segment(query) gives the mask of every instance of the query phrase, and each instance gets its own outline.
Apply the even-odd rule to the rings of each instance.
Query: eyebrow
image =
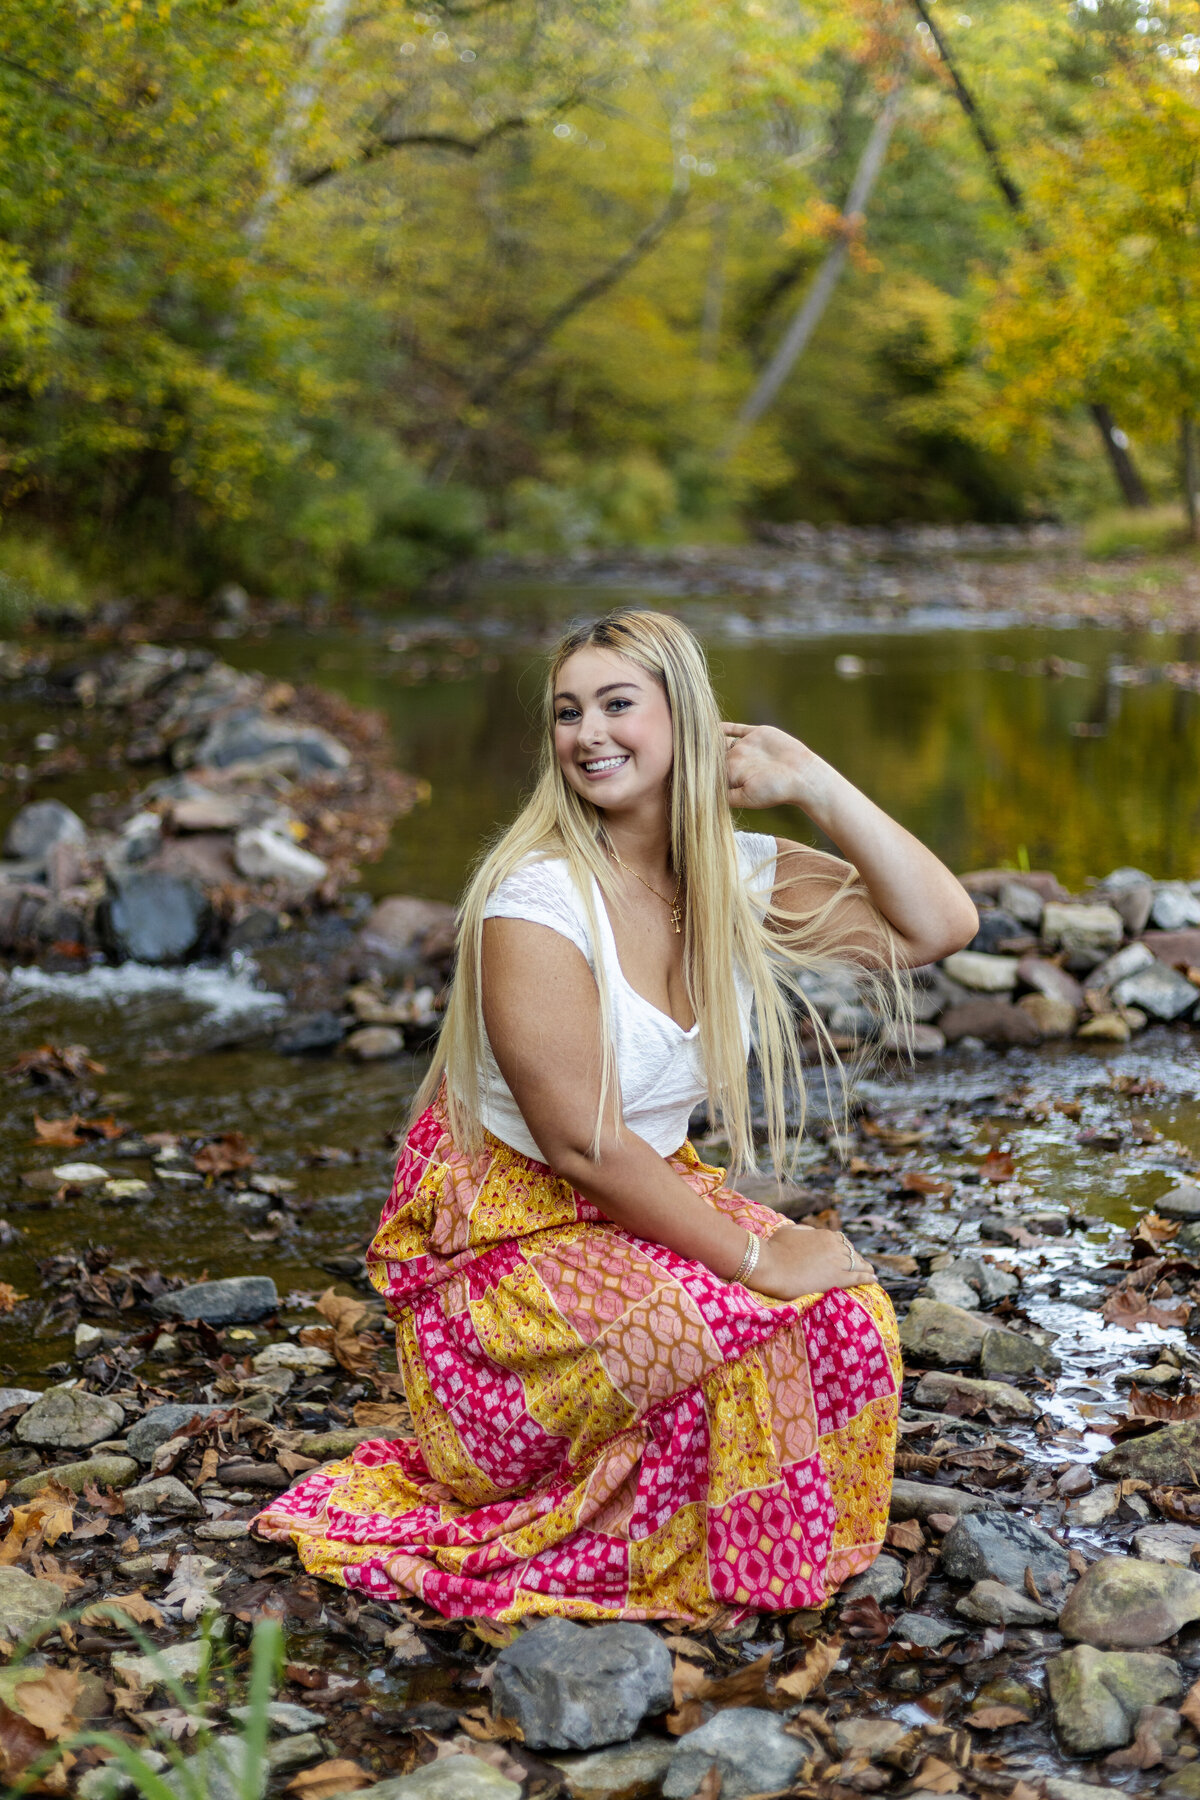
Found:
[[[631,680],[617,682],[600,687],[596,691],[597,699],[621,688],[639,688],[639,684]],[[573,693],[568,691],[560,691],[554,695],[555,700],[577,700],[577,696]]]

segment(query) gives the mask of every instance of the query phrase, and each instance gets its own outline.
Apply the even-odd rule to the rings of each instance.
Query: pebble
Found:
[[[204,1515],[203,1503],[174,1475],[166,1474],[143,1482],[125,1490],[125,1507],[127,1517],[134,1518],[140,1513],[186,1517]]]
[[[34,1577],[13,1567],[0,1565],[0,1640],[16,1647],[24,1638],[40,1636],[56,1619],[64,1606],[63,1591],[55,1583]]]
[[[989,954],[972,950],[962,950],[946,957],[942,964],[945,974],[968,989],[985,993],[998,993],[1011,991],[1018,982],[1019,959],[1011,956]]]
[[[892,1628],[892,1635],[897,1639],[919,1647],[936,1649],[952,1638],[963,1635],[963,1628],[918,1612],[910,1611],[899,1614]]]
[[[958,1615],[980,1623],[1000,1626],[1035,1627],[1054,1624],[1057,1615],[1050,1609],[1039,1605],[1024,1592],[992,1579],[985,1579],[976,1583],[971,1592],[956,1604]]]
[[[289,1734],[305,1733],[322,1727],[326,1722],[324,1715],[299,1704],[271,1699],[267,1704],[266,1711],[269,1724],[282,1732]],[[251,1715],[251,1708],[247,1706],[229,1707],[230,1715],[242,1722],[248,1721]]]
[[[36,1390],[14,1387],[0,1387],[0,1414],[18,1407],[28,1407],[40,1398],[42,1390]]]
[[[477,1757],[465,1754],[446,1757],[418,1768],[408,1775],[385,1779],[369,1788],[371,1800],[520,1800],[523,1787]]]
[[[197,1527],[194,1536],[201,1541],[225,1542],[244,1540],[250,1536],[249,1521],[223,1518],[210,1520]]]
[[[1200,1543],[1200,1529],[1173,1522],[1164,1522],[1145,1527],[1134,1535],[1133,1543],[1137,1556],[1149,1561],[1171,1563],[1186,1568],[1192,1567],[1192,1552]]]
[[[78,1462],[54,1466],[27,1476],[13,1484],[12,1495],[16,1500],[32,1497],[52,1479],[79,1496],[90,1481],[102,1488],[128,1489],[138,1474],[138,1465],[133,1459],[122,1454],[102,1454]]]
[[[1148,1649],[1163,1642],[1200,1616],[1200,1575],[1174,1563],[1113,1555],[1096,1562],[1080,1577],[1060,1615],[1060,1628],[1066,1637],[1103,1649]]]
[[[870,1596],[883,1605],[900,1597],[905,1583],[905,1566],[899,1559],[884,1553],[866,1570],[847,1581],[838,1592],[839,1600],[854,1600]]]
[[[1020,983],[1037,993],[1062,1002],[1078,1013],[1084,1006],[1083,985],[1057,963],[1035,956],[1026,956],[1017,964]]]
[[[809,1751],[802,1740],[787,1733],[783,1722],[776,1714],[750,1707],[724,1710],[677,1740],[662,1788],[663,1800],[688,1800],[697,1793],[709,1770],[715,1766],[720,1771],[720,1800],[745,1800],[746,1795],[771,1793],[788,1787]]]
[[[156,870],[137,872],[109,870],[109,893],[100,910],[97,923],[107,948],[117,960],[129,960],[156,965],[185,962],[203,949],[212,927],[212,911],[201,885],[189,877]]]
[[[59,1164],[51,1172],[57,1181],[76,1187],[85,1187],[108,1181],[111,1172],[102,1165],[79,1162]]]
[[[1034,992],[1022,997],[1017,1004],[1034,1023],[1041,1038],[1070,1037],[1075,1031],[1080,1017],[1077,1008],[1069,1002],[1052,996]]]
[[[384,1060],[400,1055],[404,1049],[404,1033],[394,1026],[373,1025],[363,1027],[351,1033],[345,1043],[346,1051],[358,1061]]]
[[[1093,955],[1093,962],[1118,948],[1122,942],[1125,930],[1124,922],[1119,913],[1110,905],[1050,901],[1044,906],[1041,923],[1041,936],[1043,945]]]
[[[269,1345],[251,1358],[254,1368],[262,1374],[283,1369],[305,1374],[321,1372],[336,1367],[336,1358],[327,1350],[317,1345],[306,1345],[288,1342]]]
[[[57,843],[86,844],[87,830],[83,820],[60,800],[33,801],[20,808],[8,826],[3,843],[4,858],[27,862],[40,862]]]
[[[1006,1419],[1036,1419],[1039,1410],[1030,1398],[1008,1383],[973,1378],[949,1372],[929,1371],[922,1378],[913,1394],[913,1403],[919,1407],[943,1411],[951,1400],[960,1399],[979,1402],[998,1417]]]
[[[671,1740],[647,1738],[589,1753],[553,1757],[548,1760],[563,1773],[571,1800],[633,1800],[637,1796],[658,1794],[672,1754]]]
[[[1129,1744],[1142,1709],[1180,1696],[1184,1684],[1178,1667],[1169,1657],[1147,1652],[1105,1652],[1083,1643],[1050,1659],[1045,1672],[1058,1735],[1065,1749],[1073,1755],[1091,1756]]]
[[[901,1522],[913,1518],[923,1522],[933,1515],[952,1514],[956,1517],[969,1513],[990,1510],[988,1499],[955,1488],[897,1477],[893,1482],[889,1515],[892,1520]]]
[[[938,1300],[917,1298],[912,1303],[900,1328],[900,1342],[907,1356],[918,1363],[928,1360],[938,1363],[967,1364],[978,1362],[984,1338],[992,1326],[990,1321],[983,1320],[964,1308]]]
[[[514,1720],[521,1728],[525,1744],[532,1749],[592,1749],[630,1739],[643,1717],[665,1711],[672,1702],[672,1660],[666,1645],[649,1627],[624,1621],[587,1629],[567,1619],[552,1618],[541,1621],[500,1652],[495,1664],[492,1692],[495,1714]]]
[[[1132,1034],[1129,1022],[1116,1012],[1107,1012],[1098,1014],[1084,1022],[1077,1031],[1076,1036],[1079,1040],[1123,1043],[1128,1041]]]
[[[1048,1581],[1065,1582],[1070,1572],[1067,1551],[1044,1531],[1017,1514],[990,1510],[963,1515],[946,1535],[942,1545],[942,1571],[952,1579],[975,1582],[989,1578],[1021,1590],[1028,1567],[1040,1589]]]
[[[16,1423],[16,1436],[21,1442],[41,1447],[58,1448],[85,1448],[113,1436],[124,1424],[124,1410],[118,1402],[77,1388],[57,1386],[44,1391]]]
[[[275,1312],[280,1304],[274,1280],[266,1276],[240,1276],[213,1281],[197,1283],[177,1291],[160,1295],[151,1304],[150,1310],[157,1318],[198,1319],[213,1326],[222,1326],[234,1323],[253,1323]]]
[[[234,860],[239,872],[250,880],[277,882],[299,898],[308,897],[329,875],[329,865],[290,839],[264,826],[254,826],[239,830],[234,841]]]
[[[126,1442],[129,1454],[145,1465],[152,1463],[156,1451],[183,1427],[196,1419],[205,1417],[223,1407],[215,1408],[211,1405],[183,1403],[168,1403],[149,1410],[128,1432]]]
[[[1066,1519],[1071,1524],[1086,1528],[1093,1528],[1103,1523],[1115,1513],[1121,1502],[1119,1485],[1112,1483],[1107,1483],[1096,1487],[1090,1492],[1072,1500],[1066,1509]]]

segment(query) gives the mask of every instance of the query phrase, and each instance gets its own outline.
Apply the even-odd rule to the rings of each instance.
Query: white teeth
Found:
[[[609,769],[618,767],[628,760],[628,756],[617,756],[584,763],[584,768],[589,772],[599,772]]]

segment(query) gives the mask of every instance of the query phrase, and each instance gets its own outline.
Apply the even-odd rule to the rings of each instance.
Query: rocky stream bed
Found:
[[[304,1575],[293,1557],[248,1532],[263,1497],[367,1438],[402,1434],[409,1422],[386,1315],[364,1276],[370,1198],[384,1199],[397,1117],[438,1012],[450,944],[447,909],[414,895],[356,899],[352,871],[417,794],[360,714],[233,674],[216,658],[144,648],[56,667],[64,717],[124,709],[123,766],[146,767],[146,782],[89,817],[59,804],[14,812],[0,870],[0,927],[8,952],[6,1126],[14,1151],[0,1232],[0,1776],[9,1788],[108,1799],[141,1789],[120,1769],[113,1746],[136,1748],[174,1796],[377,1794],[379,1800],[607,1800],[933,1794],[1093,1800],[1106,1790],[1200,1797],[1200,1108],[1197,1104],[1200,891],[1127,869],[1072,895],[1046,871],[981,870],[965,878],[982,905],[977,943],[916,978],[916,1067],[891,1054],[858,1084],[847,1116],[816,1114],[795,1184],[743,1183],[792,1216],[842,1225],[874,1263],[901,1316],[906,1373],[897,1477],[885,1553],[819,1612],[726,1619],[704,1633],[654,1625],[504,1627],[360,1600]],[[150,1082],[83,1031],[39,1038],[37,1006],[86,982],[129,998],[153,982],[234,980],[262,1003],[173,1039]],[[836,1044],[849,1049],[879,1029],[855,983],[830,972],[809,993]],[[246,1714],[252,1635],[276,1621],[284,1650],[261,1758]],[[255,1057],[290,1071],[312,1138],[285,1131],[247,1082]],[[321,1084],[361,1095],[358,1129],[319,1143]],[[226,1072],[207,1117],[171,1097],[203,1059]],[[132,943],[128,931],[191,919],[194,938]],[[331,1197],[330,1179],[350,1169],[366,1197],[355,1211]],[[195,1242],[210,1241],[218,1279],[196,1264]],[[695,1132],[712,1161],[723,1149],[698,1118]]]

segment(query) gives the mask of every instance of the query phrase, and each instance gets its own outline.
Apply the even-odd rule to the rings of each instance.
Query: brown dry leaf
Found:
[[[885,1540],[887,1546],[907,1552],[915,1552],[923,1549],[925,1545],[924,1535],[920,1524],[915,1518],[890,1524],[886,1527]]]
[[[939,1794],[958,1792],[961,1785],[960,1772],[952,1766],[933,1756],[928,1756],[915,1772],[914,1779],[920,1789]]]
[[[984,1707],[970,1714],[968,1722],[971,1727],[988,1731],[1000,1729],[1008,1725],[1028,1723],[1028,1714],[1017,1707],[999,1704]]]
[[[12,1706],[26,1721],[40,1731],[48,1741],[55,1741],[77,1729],[79,1724],[74,1712],[80,1689],[80,1677],[76,1671],[54,1668],[32,1672],[29,1679],[20,1681],[12,1692]]]
[[[72,1526],[75,1495],[52,1478],[23,1506],[14,1507],[9,1531],[0,1546],[0,1566],[12,1566],[24,1555],[31,1555],[44,1545],[53,1546]]]
[[[370,1310],[366,1303],[353,1297],[337,1293],[333,1288],[329,1288],[316,1300],[315,1309],[333,1326],[335,1333],[356,1330],[358,1324]]]
[[[459,1724],[467,1735],[477,1743],[488,1743],[510,1741],[523,1741],[523,1731],[516,1722],[502,1716],[494,1716],[481,1706],[459,1715]]]
[[[220,1454],[215,1447],[210,1446],[204,1451],[198,1476],[194,1485],[198,1487],[215,1480],[220,1459]]]
[[[1031,1568],[1027,1565],[1024,1572],[1024,1590],[1029,1597],[1037,1605],[1044,1605],[1045,1601],[1038,1587]]]
[[[820,1687],[835,1665],[841,1653],[841,1639],[836,1638],[826,1641],[813,1643],[802,1661],[775,1681],[775,1692],[794,1700],[805,1700]]]
[[[275,1459],[288,1475],[293,1476],[306,1472],[320,1466],[317,1460],[286,1449],[277,1450]]]
[[[62,1148],[77,1148],[86,1141],[78,1129],[83,1123],[81,1116],[76,1113],[66,1119],[46,1120],[35,1114],[34,1120],[35,1140],[40,1145]]]
[[[85,1585],[83,1578],[78,1575],[73,1568],[61,1566],[55,1557],[48,1553],[33,1552],[29,1558],[31,1570],[37,1578],[49,1580],[59,1586],[65,1594]]]
[[[992,1150],[978,1168],[979,1179],[998,1184],[1012,1180],[1015,1169],[1014,1159],[1010,1153]]]
[[[303,1800],[329,1800],[337,1794],[374,1785],[374,1776],[357,1764],[347,1759],[340,1758],[325,1761],[301,1772],[286,1785],[286,1792],[301,1796]]]
[[[109,1609],[114,1609],[139,1623],[160,1627],[165,1623],[161,1611],[139,1591],[123,1595],[109,1595],[85,1609],[81,1615],[80,1622],[88,1626],[97,1626],[113,1622]]]
[[[0,1314],[10,1314],[18,1303],[28,1298],[27,1294],[21,1293],[9,1284],[5,1282],[0,1282]]]
[[[1127,1748],[1116,1750],[1104,1758],[1105,1766],[1116,1769],[1149,1770],[1163,1763],[1168,1753],[1166,1745],[1170,1742],[1174,1727],[1174,1717],[1167,1708],[1159,1706],[1147,1706],[1139,1718],[1134,1741]]]
[[[1174,1397],[1140,1389],[1135,1383],[1130,1387],[1127,1405],[1127,1417],[1160,1420],[1171,1422],[1200,1417],[1200,1395],[1182,1395]]]
[[[200,1173],[215,1176],[223,1175],[251,1167],[257,1159],[244,1134],[237,1130],[231,1130],[205,1145],[193,1157],[193,1164]]]
[[[1144,1293],[1123,1286],[1111,1293],[1101,1309],[1101,1317],[1107,1323],[1134,1331],[1143,1323],[1167,1326],[1185,1326],[1191,1314],[1191,1304],[1185,1300],[1171,1306],[1150,1303]]]
[[[485,1644],[498,1649],[504,1649],[514,1641],[518,1633],[514,1625],[501,1623],[486,1617],[476,1617],[468,1621],[468,1629]]]
[[[393,1402],[359,1401],[354,1406],[353,1419],[356,1426],[376,1427],[412,1432],[413,1422],[407,1405]]]
[[[1008,1800],[1041,1800],[1039,1793],[1028,1784],[1021,1780],[1016,1783],[1009,1791]]]
[[[752,1663],[724,1677],[709,1679],[701,1669],[681,1658],[676,1659],[673,1681],[673,1708],[666,1718],[667,1729],[673,1735],[682,1735],[702,1722],[704,1705],[719,1710],[735,1707],[770,1705],[764,1684],[772,1662],[769,1651]]]
[[[906,1605],[912,1606],[921,1596],[939,1559],[939,1553],[925,1550],[921,1550],[909,1558],[905,1570],[903,1597]]]
[[[911,1171],[901,1176],[900,1187],[902,1193],[941,1199],[950,1197],[954,1191],[954,1183],[949,1180],[919,1171]]]
[[[17,1712],[0,1701],[0,1777],[16,1778],[31,1763],[46,1752],[48,1741],[44,1735]]]
[[[1179,1709],[1181,1716],[1200,1733],[1200,1679],[1198,1679],[1189,1690]]]
[[[864,1639],[874,1644],[883,1644],[894,1622],[893,1616],[884,1612],[875,1596],[865,1595],[846,1604],[841,1611],[841,1623],[851,1637]]]

